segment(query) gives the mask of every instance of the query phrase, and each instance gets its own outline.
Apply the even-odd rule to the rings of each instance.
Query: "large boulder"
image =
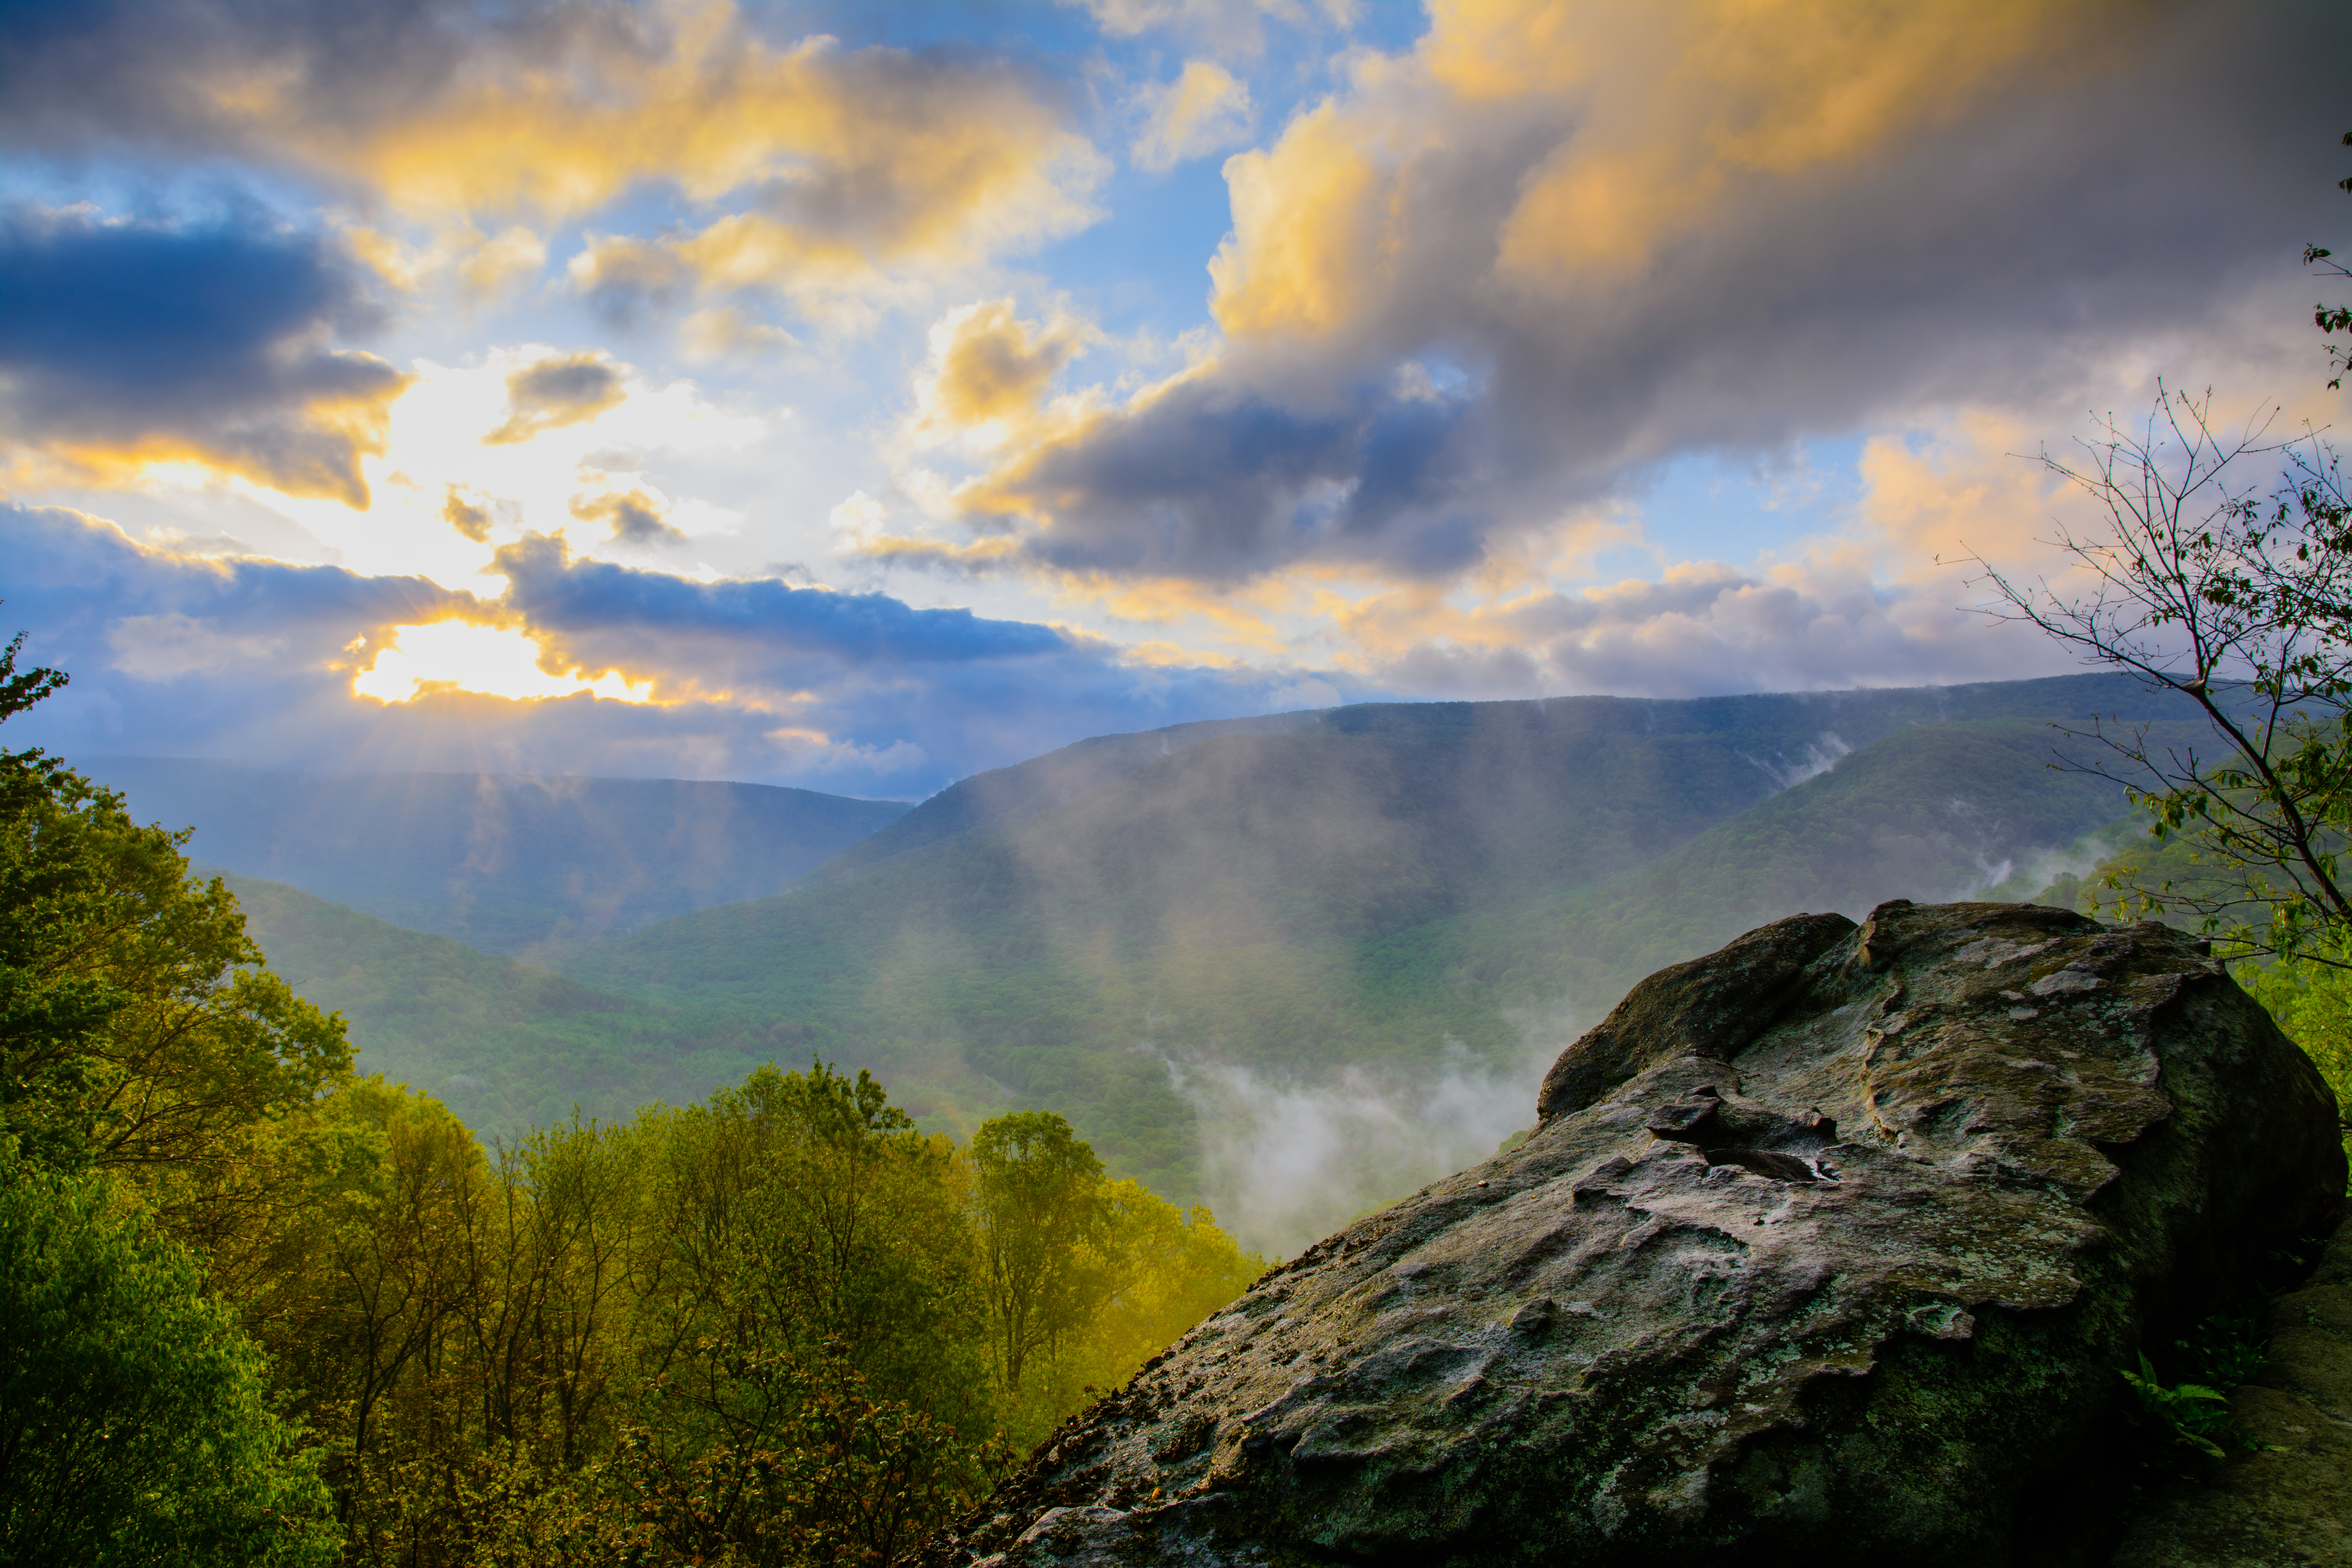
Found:
[[[2209,1311],[2281,1248],[2331,1226],[2347,1179],[2331,1101],[2311,1064],[2189,938],[2151,923],[2118,929],[2033,905],[1891,903],[1859,927],[1840,916],[1797,916],[1649,978],[1562,1057],[1543,1085],[1538,1129],[1524,1146],[1430,1187],[1307,1249],[1058,1433],[982,1510],[927,1543],[928,1564],[1884,1563],[1924,1565],[2099,1561],[2116,1543],[2125,1382],[2138,1349]]]

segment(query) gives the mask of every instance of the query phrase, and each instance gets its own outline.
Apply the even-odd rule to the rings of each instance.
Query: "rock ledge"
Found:
[[[931,1539],[926,1564],[1866,1563],[2096,1563],[2113,1548],[2116,1496],[2102,1467],[2139,1341],[2194,1321],[2276,1248],[2331,1228],[2346,1180],[2330,1099],[2308,1061],[2190,939],[2152,923],[2117,929],[2034,905],[1891,903],[1859,927],[1840,916],[1795,916],[1644,981],[1547,1075],[1532,1139],[1317,1244],[1067,1426],[976,1515]]]

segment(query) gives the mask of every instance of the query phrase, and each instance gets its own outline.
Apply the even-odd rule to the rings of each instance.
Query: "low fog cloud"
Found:
[[[1202,1177],[1207,1203],[1225,1227],[1269,1256],[1292,1256],[1366,1210],[1380,1207],[1489,1156],[1509,1135],[1534,1126],[1537,1088],[1559,1050],[1574,1035],[1553,1026],[1531,1037],[1524,1058],[1499,1067],[1452,1046],[1419,1070],[1378,1072],[1353,1067],[1315,1074],[1289,1073],[1230,1063],[1168,1061],[1171,1083],[1198,1118]]]

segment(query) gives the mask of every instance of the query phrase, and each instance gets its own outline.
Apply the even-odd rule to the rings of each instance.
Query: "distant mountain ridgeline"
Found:
[[[103,757],[77,761],[90,777],[123,793],[134,817],[197,828],[187,852],[197,864],[286,883],[401,925],[457,939],[489,952],[529,954],[627,931],[695,909],[777,893],[829,858],[905,814],[905,804],[847,798],[797,789],[719,782],[430,773],[301,774],[189,759]]]
[[[657,1002],[814,1022],[848,1061],[887,1056],[955,1061],[1019,1102],[1061,1109],[1119,1167],[1175,1195],[1206,1195],[1253,1239],[1278,1247],[1491,1148],[1543,1062],[1639,976],[1780,913],[1977,890],[2118,816],[2122,792],[2084,774],[2051,770],[2052,719],[2168,717],[2126,682],[2090,678],[1926,690],[1652,702],[1599,700],[1349,707],[1246,731],[1168,731],[1076,748],[945,791],[782,897],[700,912],[573,955],[565,973],[604,990]],[[1252,1215],[1253,1191],[1318,1192],[1307,1212]]]
[[[940,792],[814,869],[811,883],[836,881],[902,854],[971,832],[1008,828],[1076,800],[1193,745],[1234,736],[1381,736],[1406,745],[1461,752],[1441,766],[1464,769],[1463,784],[1503,786],[1465,803],[1480,816],[1507,815],[1513,805],[1557,797],[1559,787],[1525,777],[1556,753],[1632,748],[1671,759],[1677,751],[1730,771],[1716,798],[1717,808],[1733,808],[1819,773],[1848,751],[1903,729],[1965,721],[2193,718],[2186,704],[2156,700],[2122,677],[2093,675],[1963,686],[1674,700],[1580,697],[1504,702],[1371,704],[1241,720],[1206,721],[1082,742],[1017,765],[979,773]]]
[[[1945,689],[1699,700],[1371,705],[1100,739],[959,784],[812,867],[793,892],[704,908],[606,941],[543,949],[562,977],[430,942],[283,890],[246,892],[265,950],[308,996],[348,1012],[366,1065],[433,1090],[488,1131],[583,1108],[610,1116],[648,1099],[694,1099],[770,1057],[872,1068],[917,1115],[959,1133],[1002,1110],[1041,1105],[1065,1112],[1117,1169],[1178,1200],[1204,1197],[1253,1243],[1286,1250],[1359,1210],[1484,1154],[1517,1124],[1540,1067],[1640,976],[1784,912],[1963,896],[2011,877],[2040,886],[2126,807],[2116,785],[2051,766],[2054,719],[2179,720],[2126,681],[2088,677]],[[726,844],[674,794],[658,837],[631,847],[638,908],[701,900],[719,880],[664,889],[662,843]],[[497,889],[488,873],[436,929],[463,931]]]

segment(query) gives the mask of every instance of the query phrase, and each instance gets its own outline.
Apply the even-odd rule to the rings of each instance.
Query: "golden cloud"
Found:
[[[144,431],[117,435],[58,429],[34,432],[46,437],[37,447],[19,445],[8,453],[7,471],[16,482],[29,488],[60,485],[111,489],[136,488],[153,468],[176,465],[247,480],[290,497],[324,498],[364,511],[372,499],[362,459],[383,455],[392,405],[415,380],[370,355],[345,352],[331,356],[356,384],[351,389],[210,419],[194,413]]]
[[[440,517],[462,536],[477,543],[488,543],[493,521],[487,509],[467,500],[458,485],[452,483],[446,486]]]
[[[1410,58],[1368,65],[1354,91],[1296,119],[1273,148],[1229,161],[1234,230],[1212,266],[1216,321],[1237,339],[1324,335],[1358,321],[1411,254],[1441,237],[1410,231],[1418,155],[1549,125],[1553,150],[1520,179],[1517,198],[1493,236],[1495,279],[1540,294],[1634,276],[1667,242],[1695,230],[1734,193],[1874,157],[1958,116],[2031,76],[2071,69],[2091,39],[2124,36],[2104,5],[2052,6],[2026,0],[1687,0],[1636,5],[1501,0],[1432,0],[1432,26]]]
[[[1286,645],[1270,620],[1250,605],[1251,594],[1224,591],[1174,576],[1132,580],[1098,574],[1064,573],[1055,579],[1056,596],[1066,601],[1093,603],[1116,619],[1140,624],[1169,625],[1190,619],[1213,626],[1233,642],[1261,653],[1280,655]]]
[[[885,561],[909,564],[950,566],[969,571],[983,570],[1007,560],[1018,547],[1016,540],[1005,535],[990,536],[961,545],[909,535],[879,533],[861,536],[855,541],[857,553]]]
[[[1021,321],[1011,299],[978,302],[949,313],[930,329],[930,369],[919,389],[919,427],[937,431],[959,431],[994,425],[1009,431],[1027,425],[1041,410],[1053,380],[1094,335],[1085,323],[1057,315],[1036,326]]]
[[[670,7],[666,33],[579,25],[555,40],[534,33],[530,52],[481,44],[450,82],[387,119],[326,121],[299,95],[249,82],[215,99],[215,111],[377,191],[396,212],[436,228],[471,234],[478,217],[509,223],[461,258],[474,287],[491,288],[540,259],[535,233],[598,210],[646,182],[668,181],[698,204],[731,200],[742,209],[665,248],[705,286],[836,287],[898,266],[957,263],[1065,232],[1092,219],[1088,199],[1104,161],[1018,69],[982,61],[935,59],[884,47],[850,51],[822,37],[780,51],[750,37],[731,3]]]
[[[1144,100],[1150,115],[1145,130],[1131,147],[1132,157],[1142,168],[1164,172],[1181,163],[1233,145],[1247,135],[1255,114],[1248,87],[1213,61],[1188,60],[1176,81],[1147,92]]]
[[[1391,217],[1379,199],[1385,176],[1371,156],[1365,126],[1333,101],[1294,121],[1274,149],[1240,154],[1226,163],[1234,226],[1208,266],[1214,288],[1210,307],[1221,329],[1236,339],[1328,332],[1360,314],[1370,275],[1396,247]]]
[[[510,411],[505,421],[483,438],[483,445],[509,445],[521,442],[543,432],[583,423],[621,404],[626,395],[620,368],[601,353],[593,351],[540,360],[513,372],[507,378]]]
[[[1590,94],[1591,117],[1531,178],[1502,233],[1498,271],[1520,283],[1549,289],[1595,275],[1614,279],[1643,265],[1662,243],[1699,225],[1738,183],[1855,163],[1955,118],[1985,95],[2068,56],[2101,20],[2097,6],[2055,7],[2032,0],[1860,5],[1845,0],[1707,0],[1679,7],[1589,7],[1542,15],[1558,26],[1504,29],[1523,57],[1518,71],[1540,71],[1551,89]],[[1496,6],[1463,4],[1465,22],[1487,24]]]
[[[574,498],[570,504],[571,515],[583,521],[603,521],[609,524],[609,537],[612,542],[636,547],[668,546],[686,543],[688,535],[666,520],[661,504],[640,489],[625,492]]]

